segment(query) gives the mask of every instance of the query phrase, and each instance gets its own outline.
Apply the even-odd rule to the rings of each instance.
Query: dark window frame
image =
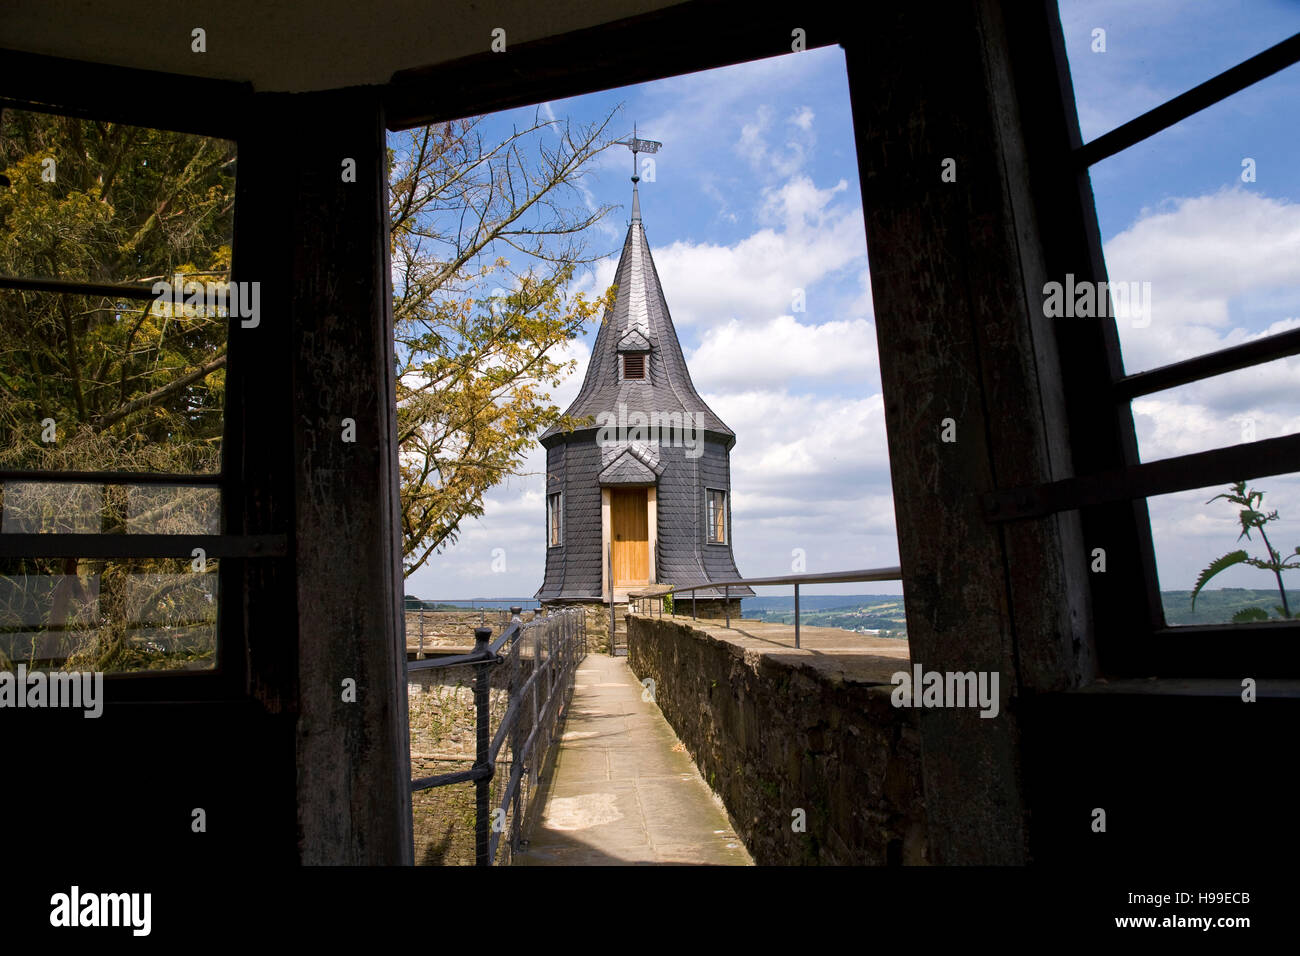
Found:
[[[205,670],[104,672],[106,704],[177,700],[210,701],[246,699],[248,688],[246,636],[243,623],[248,562],[289,557],[288,535],[230,533],[228,523],[242,506],[243,484],[239,472],[241,436],[230,383],[242,380],[241,350],[231,346],[240,327],[238,317],[232,317],[227,349],[227,400],[223,412],[222,463],[219,472],[206,474],[172,474],[105,471],[57,472],[18,469],[0,471],[0,480],[117,485],[167,485],[212,486],[221,489],[221,533],[216,535],[68,534],[0,534],[0,557],[190,558],[194,547],[203,547],[208,558],[220,559],[217,572],[216,652],[214,666]],[[15,109],[219,138],[234,142],[237,156],[241,149],[242,122],[252,91],[250,84],[188,77],[4,50],[5,70],[0,72],[0,110]],[[42,291],[55,294],[111,296],[134,302],[154,299],[152,289],[136,285],[0,275],[0,290]],[[240,280],[240,188],[237,173],[231,281]],[[205,110],[195,113],[192,102],[205,102]]]
[[[1108,316],[1089,329],[1055,320],[1076,477],[1034,488],[1005,490],[986,499],[986,510],[996,521],[1078,509],[1083,536],[1081,560],[1087,568],[1094,546],[1107,549],[1108,571],[1087,575],[1101,672],[1114,677],[1300,677],[1300,620],[1274,623],[1170,626],[1164,618],[1147,502],[1149,496],[1300,472],[1300,433],[1145,463],[1140,462],[1130,403],[1131,399],[1299,353],[1300,335],[1294,330],[1126,376],[1115,320]],[[1299,33],[1085,144],[1082,140],[1056,0],[1046,0],[1036,15],[1011,27],[1021,115],[1038,117],[1024,128],[1038,220],[1057,225],[1043,240],[1048,279],[1074,272],[1077,278],[1101,283],[1107,276],[1089,173],[1090,167],[1300,61]]]

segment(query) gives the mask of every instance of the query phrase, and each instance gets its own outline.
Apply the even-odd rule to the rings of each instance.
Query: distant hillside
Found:
[[[902,595],[804,595],[800,595],[800,615],[801,625],[832,627],[861,632],[872,631],[883,637],[906,638],[906,624]],[[742,616],[780,623],[793,623],[793,596],[746,598],[742,600]]]
[[[1195,614],[1191,608],[1191,591],[1161,591],[1167,622],[1171,625],[1213,624],[1229,622],[1234,614],[1246,608],[1259,608],[1268,612],[1270,618],[1279,618],[1274,608],[1280,604],[1280,595],[1276,589],[1270,590],[1230,588],[1204,590],[1197,596]],[[1300,614],[1300,592],[1288,590],[1287,596],[1292,615]]]
[[[903,599],[901,595],[800,595],[801,623],[812,626],[836,627],[854,631],[878,631],[882,636],[906,638],[906,626]],[[1166,619],[1171,626],[1230,623],[1234,614],[1246,608],[1258,608],[1268,612],[1271,619],[1279,617],[1274,609],[1281,601],[1276,590],[1224,588],[1203,590],[1197,597],[1195,613],[1191,607],[1191,590],[1163,591],[1162,596]],[[742,613],[745,617],[788,624],[793,622],[793,596],[761,596],[742,600]],[[1300,592],[1287,591],[1288,601],[1293,614],[1300,616]]]

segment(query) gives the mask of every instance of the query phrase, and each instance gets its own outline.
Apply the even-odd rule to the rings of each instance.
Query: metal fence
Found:
[[[408,672],[467,666],[472,668],[475,721],[475,760],[471,769],[412,780],[412,792],[470,782],[475,784],[475,865],[509,863],[520,850],[541,767],[557,737],[571,695],[575,670],[586,653],[585,613],[579,608],[566,608],[523,624],[520,606],[511,607],[512,618],[493,642],[491,627],[475,628],[475,646],[469,654],[408,662]],[[497,776],[498,766],[509,766],[509,775]],[[493,711],[498,713],[493,734]]]
[[[730,628],[730,587],[738,586],[794,585],[794,628],[795,648],[800,647],[800,635],[799,590],[801,585],[829,583],[849,583],[902,580],[901,567],[834,572],[797,574],[779,576],[719,581],[690,586],[661,588],[628,593],[637,613],[648,613],[657,604],[660,618],[662,615],[665,595],[691,593],[691,617],[696,618],[696,592],[700,590],[722,591],[726,627]],[[679,606],[674,597],[670,614],[675,617]]]

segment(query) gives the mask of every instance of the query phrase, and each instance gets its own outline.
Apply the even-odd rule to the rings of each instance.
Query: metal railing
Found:
[[[692,597],[692,619],[697,619],[696,606],[696,593],[700,590],[715,590],[722,588],[726,628],[730,628],[730,586],[794,585],[794,627],[795,647],[800,648],[800,623],[799,590],[802,584],[845,583],[902,580],[901,567],[886,568],[806,574],[800,574],[710,582],[688,586],[669,586],[657,588],[653,592],[641,591],[628,593],[629,600],[635,602],[638,613],[642,613],[642,601],[655,600],[659,606],[659,616],[662,617],[663,598],[667,595],[690,592]],[[677,603],[674,599],[671,616],[676,616]]]
[[[575,669],[586,653],[585,615],[581,608],[566,608],[524,624],[520,619],[521,606],[510,607],[512,618],[495,641],[490,643],[492,628],[475,628],[475,646],[469,654],[408,662],[408,672],[468,665],[474,668],[475,760],[471,769],[415,779],[411,784],[412,792],[470,782],[475,783],[475,865],[491,865],[496,859],[507,814],[510,819],[510,855],[520,849],[526,808],[522,800],[523,773],[530,773],[530,792],[537,785],[539,769],[554,742],[571,694]],[[490,694],[492,668],[507,663],[511,679],[506,686],[506,711],[493,735],[491,731]],[[503,746],[509,741],[511,772],[495,813],[490,807],[491,785]],[[522,651],[531,653],[531,671],[523,682]]]

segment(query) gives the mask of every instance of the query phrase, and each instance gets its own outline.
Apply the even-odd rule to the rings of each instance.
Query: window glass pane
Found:
[[[1237,615],[1281,621],[1283,601],[1276,573],[1230,557],[1236,552],[1265,563],[1270,561],[1269,547],[1279,555],[1287,608],[1293,617],[1300,609],[1296,588],[1300,574],[1300,475],[1281,475],[1246,481],[1245,492],[1263,492],[1251,506],[1216,496],[1236,494],[1230,485],[1202,488],[1147,499],[1165,618],[1170,626],[1229,623]],[[1260,528],[1251,526],[1249,537],[1242,536],[1242,512],[1249,508],[1265,518],[1277,513]],[[1192,605],[1192,594],[1198,580],[1218,560],[1226,566],[1210,577]]]
[[[75,559],[10,559],[0,562],[0,669],[12,670],[19,662],[33,668],[114,672],[153,670],[198,670],[214,668],[217,636],[217,560],[209,560],[202,572],[196,572],[190,560],[97,560]]]
[[[169,303],[115,301],[110,298],[0,290],[0,469],[135,471],[205,473],[219,472],[223,421],[227,319],[213,311],[173,308]]]
[[[1103,134],[1181,94],[1300,31],[1300,4],[1279,0],[1224,0],[1212,3],[1196,0],[1156,3],[1114,2],[1110,0],[1060,0],[1059,12],[1084,142]],[[1104,29],[1104,50],[1096,33]]]
[[[120,485],[27,481],[0,482],[0,533],[110,533],[215,535],[221,532],[219,489],[210,486]]]
[[[1253,441],[1281,437],[1300,432],[1300,356],[1281,359],[1133,399],[1132,408],[1140,461],[1153,461]]]
[[[226,140],[7,108],[0,119],[0,167],[10,184],[0,191],[0,275],[132,284],[167,279],[180,272],[203,279],[225,277],[230,265],[235,189],[235,143]]]
[[[1300,326],[1300,124],[1294,123],[1295,103],[1300,100],[1300,68],[1298,64],[1091,168],[1091,174],[1109,279],[1128,291],[1131,309],[1116,316],[1125,370],[1131,374]]]

